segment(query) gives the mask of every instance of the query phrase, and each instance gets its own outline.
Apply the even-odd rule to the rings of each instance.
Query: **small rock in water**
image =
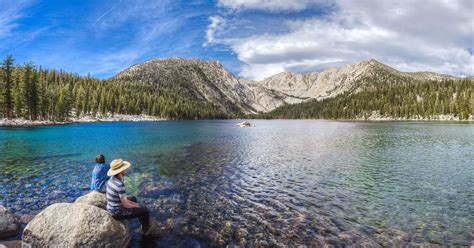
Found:
[[[222,246],[224,246],[226,243],[226,241],[222,239],[219,239],[217,243]]]
[[[36,216],[32,214],[26,214],[21,216],[20,217],[20,222],[24,224],[27,224]]]
[[[143,189],[143,195],[148,196],[158,196],[163,195],[167,196],[171,195],[176,192],[176,189],[171,182],[155,182],[147,184],[146,184]]]
[[[265,248],[269,247],[268,243],[266,241],[262,240],[259,240],[255,242],[255,247],[260,248]]]
[[[12,214],[4,207],[0,204],[0,238],[4,238],[13,236],[17,235],[20,229],[20,227],[17,218]]]
[[[161,224],[157,221],[155,220],[151,220],[150,223],[150,229],[147,235],[150,238],[157,238],[166,236],[169,232],[169,230],[166,226]]]
[[[243,228],[239,228],[236,233],[237,240],[238,238],[239,240],[244,238],[247,237],[248,233],[248,231],[247,230]]]
[[[174,228],[175,226],[175,222],[172,218],[168,218],[170,219],[167,219],[165,223],[167,229],[168,228],[170,230]]]
[[[221,230],[221,235],[227,239],[231,239],[233,235],[232,225],[231,223],[227,221],[224,226]]]

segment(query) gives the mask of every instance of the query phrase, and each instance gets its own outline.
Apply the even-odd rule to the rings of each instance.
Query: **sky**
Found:
[[[312,72],[359,62],[363,60],[374,59],[403,71],[430,71],[459,76],[474,75],[474,1],[470,0],[292,0],[219,0],[209,1],[191,0],[69,0],[0,0],[0,56],[13,55],[17,63],[32,61],[43,68],[60,69],[84,75],[107,78],[132,65],[156,58],[180,57],[218,60],[235,75],[246,79],[259,80],[283,71],[299,73]]]

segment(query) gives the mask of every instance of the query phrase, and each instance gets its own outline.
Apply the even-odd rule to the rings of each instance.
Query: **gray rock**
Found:
[[[75,203],[82,203],[95,206],[105,210],[106,208],[107,203],[106,199],[106,195],[97,191],[92,191],[87,194],[77,198],[75,201]]]
[[[236,238],[240,240],[241,239],[246,238],[248,236],[248,232],[247,230],[243,228],[239,228],[236,233]]]
[[[20,216],[20,222],[24,224],[27,224],[36,216],[32,214],[27,214],[25,215]]]
[[[19,222],[18,224],[18,219],[12,214],[4,207],[0,204],[0,238],[4,238],[13,236],[17,235],[20,229]]]
[[[166,236],[169,233],[170,229],[165,225],[161,224],[157,221],[152,219],[151,221],[150,219],[150,228],[148,232],[145,236],[147,238],[158,238]]]
[[[58,203],[48,207],[41,212],[25,227],[22,237],[23,247],[126,247],[130,241],[130,233],[127,221],[119,222],[112,218],[106,211],[91,205],[79,203]]]
[[[22,247],[22,243],[21,240],[13,240],[9,241],[6,241],[0,242],[0,248],[20,248]]]

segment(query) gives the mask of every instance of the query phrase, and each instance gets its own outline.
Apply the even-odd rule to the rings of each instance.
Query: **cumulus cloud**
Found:
[[[240,73],[243,78],[260,79],[282,71],[304,72],[325,69],[330,66],[336,66],[373,58],[402,70],[411,71],[425,70],[461,76],[474,75],[474,59],[471,51],[474,46],[473,15],[474,9],[473,2],[469,0],[406,1],[382,1],[370,0],[348,1],[341,0],[333,2],[337,7],[335,11],[327,15],[310,17],[298,20],[286,20],[285,24],[289,31],[282,33],[256,33],[236,40],[231,37],[221,40],[231,47],[238,57],[245,65]],[[228,1],[239,7],[252,8],[253,1]]]

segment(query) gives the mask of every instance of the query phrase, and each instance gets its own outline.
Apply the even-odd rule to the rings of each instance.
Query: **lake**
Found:
[[[55,202],[71,202],[88,191],[90,176],[96,154],[103,153],[109,162],[116,157],[131,161],[132,166],[126,178],[127,190],[153,211],[154,218],[173,222],[173,229],[169,235],[152,243],[143,243],[135,232],[132,247],[158,246],[209,247],[225,244],[265,245],[277,247],[283,245],[320,246],[324,243],[337,246],[356,244],[402,245],[435,244],[467,246],[472,244],[474,229],[474,125],[463,123],[429,122],[390,122],[382,123],[291,120],[252,120],[253,128],[235,128],[236,119],[210,121],[185,121],[96,123],[27,128],[0,128],[0,203],[18,215],[33,214]],[[131,226],[138,228],[136,220]]]

